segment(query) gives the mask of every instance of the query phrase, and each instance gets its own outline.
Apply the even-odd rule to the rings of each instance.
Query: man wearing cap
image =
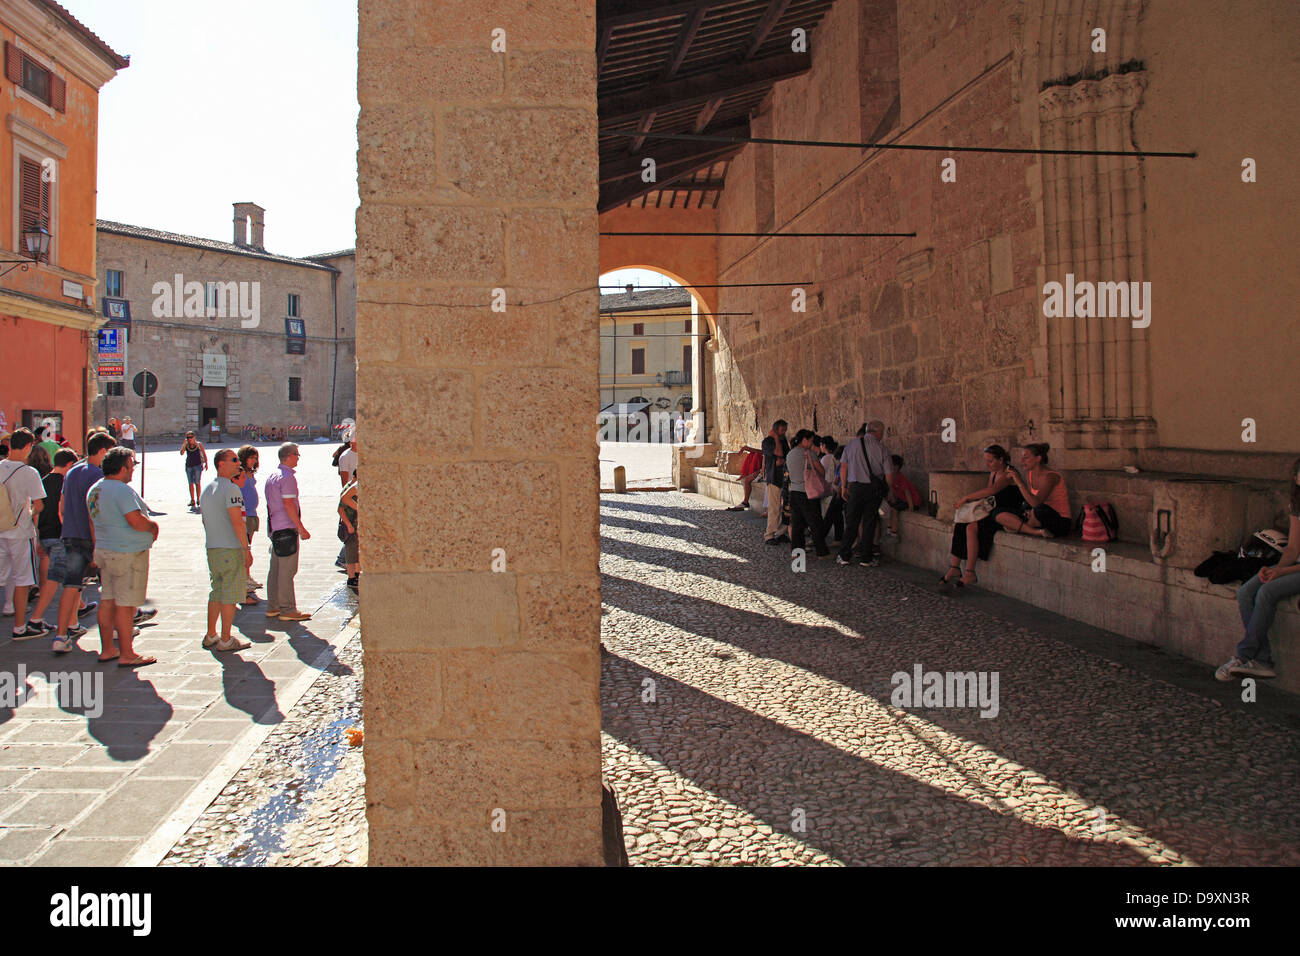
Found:
[[[845,442],[841,464],[841,495],[846,501],[845,533],[836,563],[843,566],[851,563],[855,534],[858,544],[858,560],[862,566],[875,567],[880,563],[874,552],[874,542],[879,510],[888,490],[894,467],[890,454],[883,444],[885,425],[881,420],[871,420],[860,428],[855,439]]]

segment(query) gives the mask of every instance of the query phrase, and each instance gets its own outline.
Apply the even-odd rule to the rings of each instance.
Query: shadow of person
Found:
[[[150,751],[151,742],[171,720],[174,710],[171,704],[159,696],[147,673],[148,669],[118,668],[115,662],[99,663],[94,652],[83,651],[63,658],[61,669],[66,672],[75,669],[83,682],[82,700],[59,700],[61,710],[86,717],[89,734],[107,749],[108,756],[115,761],[133,761],[143,759]]]
[[[231,706],[247,712],[255,723],[267,725],[277,724],[285,720],[275,695],[275,683],[266,677],[257,663],[243,659],[236,653],[222,653],[213,651],[213,657],[222,664],[223,695]]]
[[[333,647],[328,642],[317,636],[303,625],[293,630],[287,642],[293,649],[300,661],[310,667],[337,675],[350,675],[354,672],[349,666],[339,661]]]

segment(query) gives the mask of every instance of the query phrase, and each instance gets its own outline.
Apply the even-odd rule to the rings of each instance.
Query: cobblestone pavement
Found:
[[[948,596],[888,569],[845,568],[812,558],[805,573],[792,572],[788,549],[764,546],[752,516],[727,513],[711,499],[668,493],[602,498],[604,767],[622,810],[630,862],[637,864],[1235,865],[1300,863],[1300,820],[1286,800],[1300,782],[1300,755],[1293,727],[1264,704],[1242,704],[1237,685],[1182,686],[1068,640],[1074,627],[1049,614],[1012,624],[967,597]],[[891,704],[893,674],[923,671],[998,672],[998,713],[987,719],[972,707],[902,709]]]
[[[178,443],[148,453],[145,500],[157,511],[161,532],[151,554],[149,604],[160,612],[135,642],[141,653],[157,656],[160,663],[136,671],[96,663],[99,636],[92,620],[77,652],[54,658],[47,639],[14,644],[9,638],[10,618],[0,622],[0,682],[17,683],[25,675],[27,689],[15,707],[0,706],[0,863],[55,865],[111,865],[158,862],[324,669],[336,666],[335,653],[357,604],[335,570],[338,478],[329,461],[333,446],[303,444],[299,470],[305,523],[315,536],[303,546],[297,585],[300,606],[315,615],[306,623],[267,622],[261,606],[238,611],[234,629],[254,646],[235,655],[202,650],[208,581],[200,516],[190,513]],[[100,681],[103,712],[95,717],[93,706],[63,706],[51,697],[49,679],[57,673],[73,674],[89,687]],[[253,574],[265,581],[269,549],[266,536],[258,535]],[[274,446],[263,445],[261,480],[275,464]],[[97,600],[97,589],[87,589],[87,600]]]
[[[346,731],[361,728],[362,644],[357,634],[340,651],[338,661],[326,669],[287,716],[163,860],[162,865],[260,865],[283,866],[316,865],[364,866],[367,856],[364,785],[364,763],[360,747],[350,746]]]

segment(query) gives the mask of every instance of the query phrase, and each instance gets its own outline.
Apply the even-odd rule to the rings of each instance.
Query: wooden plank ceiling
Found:
[[[809,53],[791,53],[792,31],[801,27],[810,36],[833,0],[597,0],[598,107],[601,130],[686,133],[748,137],[750,120],[777,81],[807,72],[812,65]],[[717,204],[731,159],[741,147],[735,144],[604,135],[599,138],[600,178],[600,212],[622,205],[685,207]],[[642,159],[655,159],[657,182],[642,182]]]

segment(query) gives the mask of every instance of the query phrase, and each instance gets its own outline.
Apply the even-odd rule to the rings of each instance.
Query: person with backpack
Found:
[[[38,565],[36,546],[36,523],[42,511],[45,495],[43,483],[36,469],[25,463],[35,439],[33,433],[25,428],[19,428],[10,436],[8,456],[0,463],[0,486],[6,494],[0,494],[0,587],[13,587],[14,626],[12,635],[15,640],[25,640],[44,635],[50,629],[40,620],[27,621],[29,590],[35,585]]]
[[[1276,565],[1262,568],[1237,591],[1237,600],[1245,631],[1244,636],[1237,646],[1233,657],[1215,671],[1215,677],[1222,682],[1245,676],[1269,678],[1276,676],[1268,636],[1279,603],[1300,593],[1300,519],[1300,458],[1291,467],[1288,538],[1286,547]]]
[[[1066,537],[1072,528],[1066,483],[1061,473],[1047,469],[1050,445],[1046,443],[1032,443],[1024,447],[1021,458],[1024,476],[1008,463],[1007,472],[1025,500],[1025,510],[1019,515],[1005,513],[998,515],[998,522],[1005,528],[1013,532],[1047,538]]]

